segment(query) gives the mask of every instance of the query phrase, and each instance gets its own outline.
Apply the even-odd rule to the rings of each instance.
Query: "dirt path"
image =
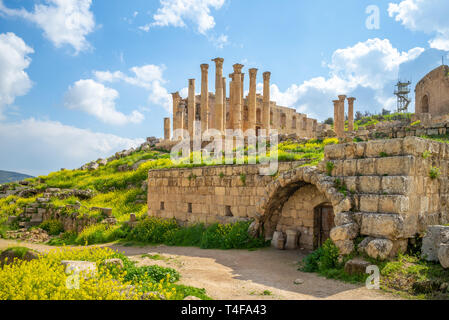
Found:
[[[398,297],[378,290],[369,290],[362,286],[358,286],[320,277],[315,274],[301,272],[297,270],[297,263],[304,257],[304,253],[300,251],[281,251],[269,248],[254,251],[240,250],[204,250],[196,248],[157,246],[135,247],[127,247],[115,245],[102,245],[121,251],[141,265],[149,265],[156,264],[177,269],[181,275],[180,283],[206,289],[208,295],[215,299],[223,300],[242,299],[248,300],[261,299],[278,299],[299,300],[322,299],[357,300],[368,299],[399,299]],[[19,243],[14,241],[0,240],[0,250],[16,245],[26,246],[44,252],[55,247],[37,244]],[[153,255],[159,254],[162,260],[155,260],[141,255]],[[297,279],[301,279],[303,283],[297,285],[293,283]],[[270,295],[262,295],[265,290],[270,291]]]

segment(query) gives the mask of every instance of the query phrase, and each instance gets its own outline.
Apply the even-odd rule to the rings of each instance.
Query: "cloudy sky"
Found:
[[[214,68],[211,59],[219,56],[225,58],[224,75],[231,73],[233,63],[245,64],[244,72],[251,67],[259,68],[258,82],[262,81],[262,71],[272,71],[272,100],[322,120],[333,115],[332,101],[339,93],[356,96],[356,110],[376,112],[384,108],[395,109],[394,84],[398,79],[410,80],[415,84],[424,74],[441,64],[442,56],[449,60],[449,0],[346,0],[342,1],[320,0],[135,0],[131,1],[109,0],[0,0],[0,169],[37,175],[64,168],[75,168],[88,161],[107,156],[141,142],[146,136],[163,136],[163,117],[170,117],[171,93],[179,90],[185,96],[188,78],[200,79],[200,63],[211,63],[209,88],[214,88]]]

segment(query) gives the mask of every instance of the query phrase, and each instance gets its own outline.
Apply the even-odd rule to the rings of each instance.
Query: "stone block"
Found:
[[[286,236],[287,234],[285,248],[289,250],[292,250],[297,249],[298,245],[299,232],[297,230],[289,229],[287,230],[286,231]]]
[[[404,224],[403,219],[400,215],[394,214],[370,213],[362,213],[361,226],[360,234],[375,237],[384,237],[391,240],[395,240],[400,238],[403,232]]]
[[[385,260],[386,258],[390,256],[390,252],[392,251],[393,247],[393,243],[391,240],[385,239],[374,239],[369,242],[365,248],[365,253],[372,258],[381,260]]]
[[[360,258],[355,258],[348,261],[347,261],[344,267],[345,272],[350,275],[362,274],[366,274],[366,269],[371,263],[367,261]]]
[[[438,261],[438,251],[441,244],[449,244],[449,226],[431,225],[427,227],[426,235],[423,238],[421,251],[422,253],[422,257],[428,261]]]

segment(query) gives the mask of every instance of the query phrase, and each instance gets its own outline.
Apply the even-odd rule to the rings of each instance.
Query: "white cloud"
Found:
[[[31,62],[31,58],[28,55],[34,52],[21,38],[12,33],[4,33],[0,35],[0,119],[3,119],[2,110],[8,105],[12,104],[17,96],[23,96],[28,92],[32,85],[32,83],[28,75],[25,71],[29,66]]]
[[[351,47],[336,50],[333,54],[331,63],[327,65],[329,69],[329,76],[312,78],[298,85],[294,84],[282,92],[275,83],[271,85],[271,99],[281,105],[291,107],[296,107],[298,111],[322,119],[333,115],[333,101],[340,93],[349,95],[360,89],[370,92],[370,97],[383,107],[392,108],[391,92],[393,83],[398,77],[400,66],[404,63],[414,60],[423,52],[423,48],[414,48],[406,52],[401,52],[392,46],[388,39],[383,40],[376,38],[361,42]],[[262,84],[258,83],[258,91],[262,92]]]
[[[0,124],[0,149],[9,151],[7,153],[15,156],[0,158],[0,165],[2,169],[26,173],[33,175],[47,174],[52,171],[58,170],[62,167],[70,169],[79,167],[83,164],[101,157],[108,157],[120,150],[134,147],[143,142],[143,139],[129,139],[110,134],[98,133],[66,125],[53,121],[42,121],[31,118],[20,122]]]
[[[130,115],[126,115],[116,110],[115,100],[120,96],[117,91],[111,88],[106,87],[102,84],[90,79],[86,80],[80,80],[74,83],[65,95],[65,106],[71,109],[75,109],[83,111],[96,117],[106,123],[116,125],[123,125],[129,123],[139,123],[143,121],[144,117],[141,113],[135,110]]]
[[[222,48],[229,43],[228,36],[223,34],[217,36],[208,34],[216,25],[214,17],[211,13],[211,9],[220,10],[225,3],[225,0],[160,0],[160,7],[153,16],[153,21],[138,28],[146,32],[148,32],[151,28],[158,27],[165,27],[169,26],[186,28],[189,24],[193,24],[194,28],[201,34],[207,36],[208,40],[214,44],[218,48]]]
[[[105,83],[109,82],[110,83],[119,81],[123,81],[131,85],[143,88],[149,92],[148,102],[164,107],[167,111],[171,112],[171,97],[167,90],[163,85],[166,82],[162,76],[166,66],[148,65],[143,66],[137,66],[130,69],[130,72],[134,75],[129,76],[120,71],[111,72],[109,71],[94,71],[94,75],[98,81]]]
[[[198,32],[205,35],[207,31],[215,27],[215,20],[210,11],[210,7],[216,10],[220,9],[224,4],[226,0],[160,0],[161,6],[153,16],[153,22],[140,28],[145,31],[147,31],[152,27],[156,26],[163,27],[167,26],[182,27],[186,27],[186,20],[195,24]]]
[[[57,47],[67,44],[74,48],[76,54],[82,51],[87,50],[90,46],[85,37],[95,29],[95,23],[93,14],[90,10],[92,0],[45,0],[46,4],[35,4],[33,13],[23,9],[12,9],[8,8],[4,5],[2,0],[0,0],[0,12],[10,16],[15,16],[20,17],[35,23],[44,31],[44,35]]]
[[[449,51],[449,21],[448,17],[449,7],[449,1],[445,0],[404,0],[399,3],[390,3],[388,10],[390,17],[394,17],[396,21],[400,22],[407,28],[413,31],[421,31],[435,36],[429,42],[430,47],[435,49]]]

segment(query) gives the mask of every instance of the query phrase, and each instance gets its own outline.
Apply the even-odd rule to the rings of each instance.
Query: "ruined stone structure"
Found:
[[[209,64],[201,64],[201,95],[195,96],[195,79],[189,79],[189,96],[185,99],[181,98],[178,92],[172,93],[173,103],[173,117],[172,124],[173,130],[182,129],[187,130],[192,138],[194,131],[194,120],[201,121],[201,127],[202,133],[209,128],[217,129],[224,134],[226,129],[240,129],[244,131],[251,129],[257,131],[261,129],[269,130],[276,129],[280,135],[296,135],[301,138],[315,138],[318,132],[325,130],[326,126],[318,123],[316,119],[308,118],[306,114],[297,113],[295,109],[281,106],[270,100],[270,72],[263,72],[263,94],[257,94],[256,89],[258,69],[253,68],[248,70],[249,74],[249,94],[244,97],[244,81],[245,77],[242,71],[244,66],[240,64],[234,64],[233,71],[229,76],[230,80],[229,87],[229,96],[227,98],[226,79],[223,75],[224,58],[217,58],[212,60],[215,64],[215,93],[208,92],[208,76]]]
[[[415,112],[417,115],[428,114],[433,117],[449,114],[449,66],[445,65],[442,65],[429,73],[417,83],[415,90]]]
[[[358,247],[373,257],[386,258],[406,249],[408,240],[425,231],[428,225],[449,223],[449,145],[414,137],[332,145],[325,147],[325,160],[316,167],[300,167],[301,162],[280,163],[278,176],[259,176],[259,165],[220,166],[186,169],[150,170],[148,182],[148,201],[149,215],[165,218],[175,218],[184,223],[224,223],[242,219],[254,219],[252,231],[262,233],[266,238],[275,240],[277,248],[281,242],[288,248],[315,248],[330,237],[339,248],[342,254],[350,253],[354,248],[354,239],[360,235],[366,238]],[[438,169],[439,176],[431,178],[430,171]],[[332,172],[327,172],[327,162],[333,163]]]
[[[346,98],[347,98],[348,102],[348,131],[350,132],[354,131],[354,102],[357,98],[352,97],[346,97],[346,95],[339,95],[337,100],[333,100],[334,106],[334,131],[336,135],[340,138],[344,137],[345,133],[345,102]]]

